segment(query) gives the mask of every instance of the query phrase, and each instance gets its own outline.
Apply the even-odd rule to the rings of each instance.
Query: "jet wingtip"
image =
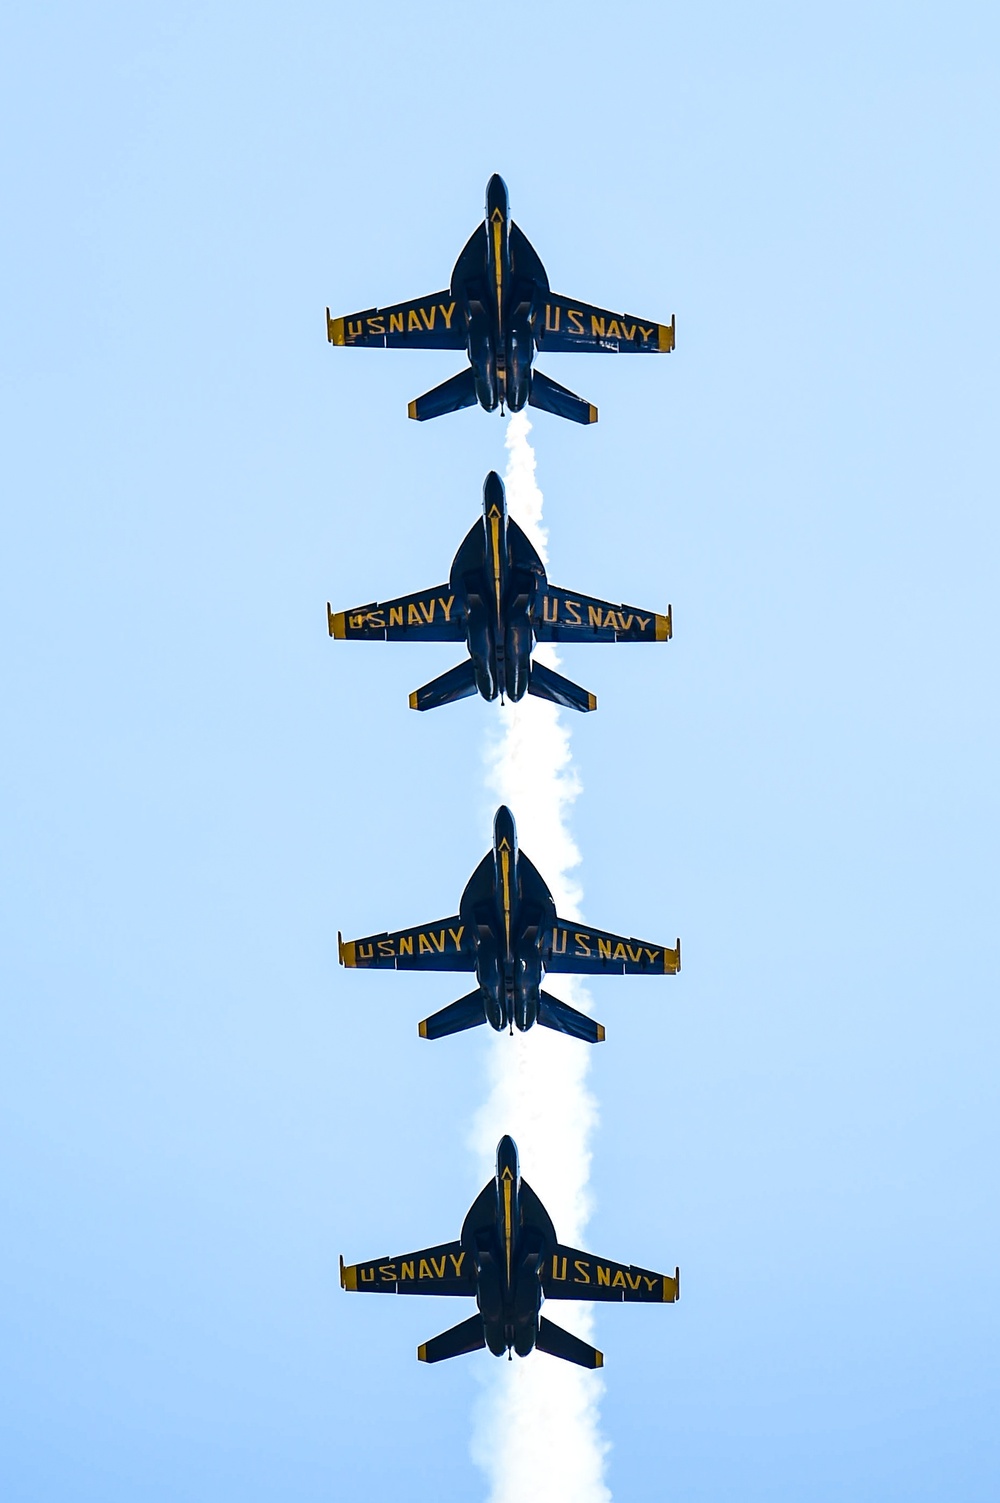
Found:
[[[329,307],[326,311],[327,336],[329,344],[341,346],[345,345],[344,328],[344,318],[331,319]]]
[[[591,425],[598,422],[598,410],[596,406],[592,404],[588,404],[588,424]]]
[[[409,401],[407,411],[409,419],[415,420],[419,420],[417,409],[417,399]]]
[[[604,1365],[604,1354],[600,1351],[595,1349],[594,1357],[595,1357],[594,1365],[595,1369],[601,1369]]]
[[[424,1039],[428,1039],[427,1020],[421,1020],[418,1025],[418,1032],[420,1037]]]
[[[419,710],[418,697],[418,691],[412,691],[409,695],[408,700],[409,708],[413,710]]]
[[[417,1349],[417,1360],[425,1363],[428,1361],[427,1354],[427,1348],[426,1344],[420,1344]]]
[[[604,1026],[599,1023],[596,1026],[596,1042],[604,1042],[606,1038],[606,1030]]]
[[[345,612],[332,613],[329,601],[327,602],[328,632],[330,637],[336,639],[345,639],[346,633]]]

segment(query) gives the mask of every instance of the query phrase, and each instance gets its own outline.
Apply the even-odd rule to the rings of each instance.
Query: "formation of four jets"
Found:
[[[541,260],[510,216],[506,184],[495,174],[488,183],[485,216],[458,258],[447,290],[407,302],[332,319],[327,309],[327,333],[330,344],[465,350],[470,367],[409,404],[409,416],[421,421],[479,403],[487,410],[532,406],[583,424],[597,421],[597,409],[535,368],[535,351],[668,353],[674,346],[674,326],[647,322],[552,293]],[[327,614],[333,639],[464,643],[469,658],[411,694],[410,707],[423,712],[478,693],[488,701],[532,695],[584,712],[596,709],[596,697],[532,657],[537,642],[665,642],[672,636],[672,617],[549,585],[543,561],[507,510],[502,480],[491,471],[484,485],[482,514],[455,554],[447,583],[406,596]],[[547,884],[518,844],[513,814],[503,805],[495,815],[492,848],[471,875],[455,915],[410,928],[339,942],[339,961],[348,968],[475,972],[476,989],[419,1023],[420,1037],[434,1040],[488,1023],[498,1031],[544,1026],[590,1043],[604,1041],[604,1026],[541,988],[545,974],[677,974],[681,950],[560,918]],[[478,1349],[525,1356],[533,1347],[587,1368],[601,1367],[603,1354],[539,1314],[544,1299],[674,1302],[679,1296],[679,1279],[561,1246],[545,1207],[520,1175],[516,1145],[508,1135],[498,1144],[496,1174],[468,1211],[458,1241],[341,1268],[341,1284],[350,1291],[475,1296],[478,1313],[418,1348],[418,1359],[431,1363]]]

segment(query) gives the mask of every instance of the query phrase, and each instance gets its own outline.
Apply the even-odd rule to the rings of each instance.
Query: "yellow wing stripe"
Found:
[[[417,1359],[421,1362],[427,1362],[427,1347],[425,1343],[418,1346],[417,1353]]]
[[[589,407],[588,424],[596,424],[598,420],[598,410],[596,406],[588,403]]]
[[[417,400],[413,400],[408,403],[408,418],[415,420],[417,420]]]
[[[326,312],[327,334],[328,342],[334,345],[343,346],[345,342],[344,327],[345,321],[343,317],[332,319],[328,306]]]
[[[338,951],[340,963],[346,967],[356,967],[356,941],[343,942],[340,931],[338,931]]]
[[[681,944],[679,936],[676,942],[676,949],[664,948],[664,972],[667,974],[676,974],[680,972],[681,968]]]
[[[345,1265],[342,1255],[340,1257],[340,1283],[342,1288],[349,1291],[357,1291],[357,1265]]]
[[[668,605],[667,615],[656,614],[655,619],[655,641],[669,641],[672,637],[672,606]]]
[[[663,1285],[663,1291],[662,1296],[663,1302],[677,1302],[680,1297],[680,1272],[678,1266],[673,1277],[664,1276],[662,1281]]]
[[[346,612],[333,613],[328,601],[327,603],[328,627],[329,637],[343,640],[346,636]]]
[[[658,348],[660,352],[672,352],[675,347],[675,315],[672,315],[670,326],[658,325]]]
[[[595,1349],[595,1369],[601,1369],[604,1365],[604,1357],[603,1353]]]

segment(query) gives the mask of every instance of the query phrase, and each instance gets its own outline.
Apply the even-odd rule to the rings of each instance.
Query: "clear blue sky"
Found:
[[[339,313],[440,288],[479,215],[487,176],[498,170],[557,290],[678,324],[670,359],[550,358],[547,372],[601,407],[589,432],[539,414],[534,431],[555,581],[675,613],[670,647],[578,650],[564,670],[598,692],[600,712],[574,725],[584,912],[599,924],[685,943],[677,982],[594,985],[608,1040],[593,1065],[600,1106],[590,1244],[609,1255],[684,1270],[681,1305],[601,1314],[611,1486],[620,1500],[992,1503],[1000,1490],[997,1345],[997,627],[998,26],[989,5],[408,6],[370,5],[10,4],[3,25],[3,569],[2,1236],[0,1492],[13,1503],[171,1503],[480,1498],[485,1487],[468,1454],[477,1362],[419,1368],[413,1348],[445,1323],[428,1301],[353,1302],[337,1288],[336,1261],[452,1237],[478,1184],[468,1127],[485,1090],[485,1040],[421,1043],[415,1022],[453,996],[431,978],[349,976],[336,967],[336,937],[450,912],[489,835],[481,756],[493,709],[477,701],[418,718],[405,700],[455,653],[330,643],[324,611],[443,579],[490,466],[503,467],[503,423],[476,410],[418,427],[405,403],[457,367],[453,356],[331,351],[324,342],[323,305]]]

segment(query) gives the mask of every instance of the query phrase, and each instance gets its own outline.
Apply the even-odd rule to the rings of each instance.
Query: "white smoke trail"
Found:
[[[598,1404],[604,1387],[597,1375],[535,1352],[526,1359],[493,1364],[484,1376],[485,1391],[477,1407],[472,1456],[490,1477],[490,1503],[607,1503],[611,1495],[604,1481],[604,1458],[609,1447],[600,1434]],[[587,1086],[591,1046],[535,1026],[527,1035],[494,1035],[490,1049],[491,1093],[473,1123],[473,1146],[481,1156],[484,1181],[493,1174],[496,1144],[506,1131],[518,1142],[522,1173],[546,1204],[561,1241],[579,1245],[589,1214],[590,1137],[597,1120],[596,1103]],[[503,708],[503,731],[487,750],[487,787],[514,812],[520,846],[539,868],[562,915],[577,918],[580,888],[570,875],[581,859],[566,822],[581,785],[572,765],[569,733],[555,705],[529,697]],[[510,418],[506,438],[509,457],[505,478],[509,510],[546,561],[547,534],[541,526],[543,497],[535,479],[535,454],[527,438],[532,426],[523,412]],[[593,1323],[589,1306],[559,1303],[559,1322],[589,1340]],[[587,1011],[590,998],[571,978],[560,978],[559,996]],[[559,662],[551,648],[537,653],[550,667]]]

